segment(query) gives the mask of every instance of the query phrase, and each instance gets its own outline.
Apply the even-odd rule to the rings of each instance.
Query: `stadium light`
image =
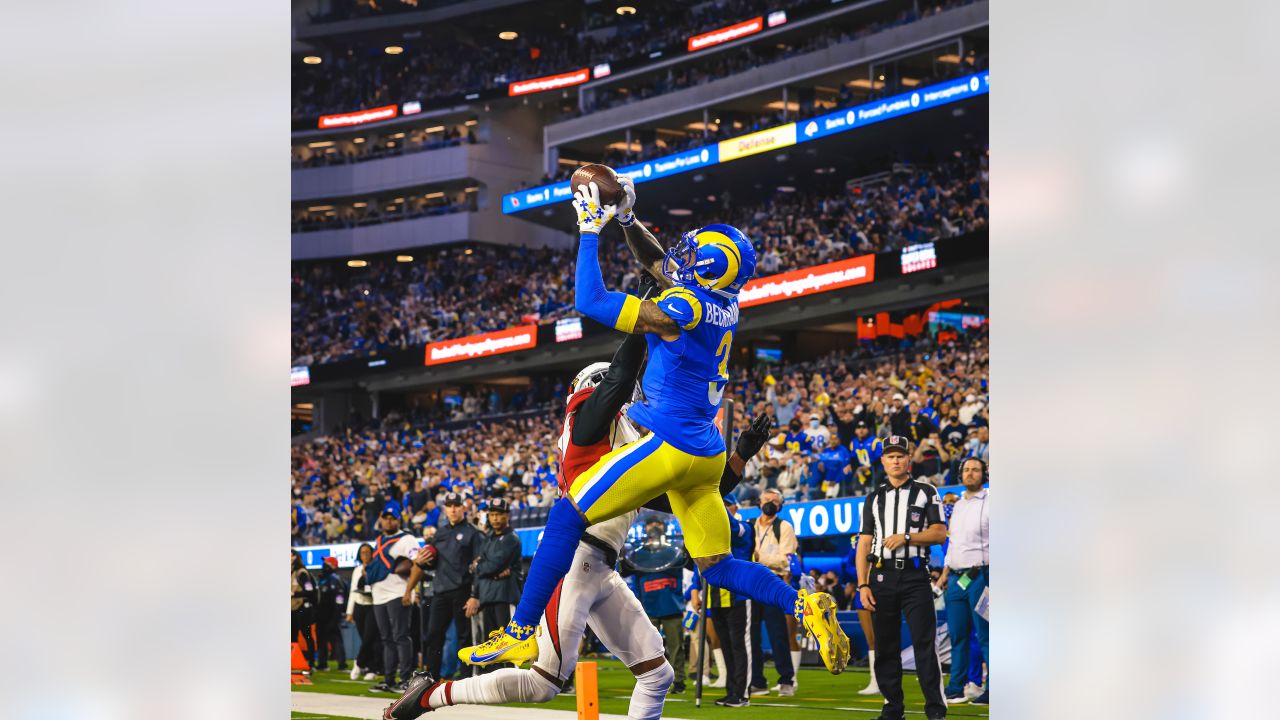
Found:
[[[384,47],[384,52],[389,55],[397,55],[403,53],[404,51],[403,47],[396,45],[392,45]]]
[[[366,267],[369,263],[365,260],[348,260],[347,263],[348,267],[355,268],[359,268]]]
[[[318,56],[311,55],[303,57],[303,63],[311,65],[319,64],[322,62],[322,58]]]
[[[624,5],[616,8],[616,13],[619,15],[634,15],[637,11],[635,7],[631,6]]]
[[[413,261],[413,256],[409,255],[396,255],[396,262],[407,263]]]
[[[498,34],[498,36],[501,40],[510,41],[514,40],[518,38],[518,33],[514,31],[503,31]]]

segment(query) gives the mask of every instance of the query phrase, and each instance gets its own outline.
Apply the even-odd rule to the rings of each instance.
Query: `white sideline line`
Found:
[[[291,692],[291,711],[332,715],[374,720],[380,720],[383,711],[396,697],[389,694],[378,697],[365,697],[324,693],[302,692]],[[510,708],[501,706],[459,705],[449,709],[449,718],[455,720],[576,720],[577,712],[537,708]],[[626,716],[601,713],[600,720],[627,720]]]

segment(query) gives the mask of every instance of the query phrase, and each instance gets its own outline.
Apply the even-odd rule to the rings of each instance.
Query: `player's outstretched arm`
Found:
[[[617,210],[617,218],[624,231],[626,242],[633,255],[653,278],[658,282],[661,288],[665,289],[675,284],[661,271],[665,253],[660,243],[644,224],[636,219],[633,211],[636,200],[636,196],[633,179],[624,175],[618,178],[624,192],[624,196]]]
[[[631,399],[647,347],[642,335],[629,335],[615,353],[605,377],[594,389],[591,394],[577,411],[570,440],[574,446],[585,447],[598,442],[608,434],[612,421],[624,404]]]
[[[601,205],[597,185],[593,182],[575,192],[574,206],[578,216],[580,239],[576,265],[575,308],[587,317],[630,334],[656,333],[666,341],[677,340],[682,329],[692,329],[700,322],[701,306],[689,291],[676,288],[667,290],[658,298],[667,304],[661,308],[651,300],[642,301],[626,293],[609,290],[605,287],[598,257],[599,231],[618,212],[614,205]]]
[[[665,255],[660,243],[641,221],[637,219],[629,226],[623,226],[624,235],[628,246],[632,253],[649,274],[656,280],[663,289],[669,288],[675,283],[662,272],[662,265]]]

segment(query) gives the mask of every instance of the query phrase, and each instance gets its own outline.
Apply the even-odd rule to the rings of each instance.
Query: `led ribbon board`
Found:
[[[864,126],[989,93],[989,70],[979,73],[826,114],[797,123],[791,123],[723,141],[715,144],[615,169],[620,173],[632,177],[636,184],[762,153],[848,131]],[[573,194],[567,181],[505,194],[502,201],[502,213],[510,214],[560,201],[570,200]]]
[[[523,325],[493,332],[431,343],[425,346],[424,365],[428,366],[517,351],[537,347],[537,325]]]

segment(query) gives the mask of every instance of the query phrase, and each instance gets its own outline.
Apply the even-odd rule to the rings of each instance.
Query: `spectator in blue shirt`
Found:
[[[809,500],[813,500],[847,494],[852,475],[851,467],[852,455],[849,450],[836,442],[831,442],[817,454],[817,475],[822,485],[811,481]],[[837,436],[833,427],[830,436],[834,440]],[[815,488],[818,492],[815,496]]]
[[[852,457],[853,475],[858,484],[852,489],[855,494],[867,494],[879,484],[883,470],[879,460],[883,452],[881,439],[871,436],[868,424],[860,419],[855,426],[855,436],[850,446]]]

